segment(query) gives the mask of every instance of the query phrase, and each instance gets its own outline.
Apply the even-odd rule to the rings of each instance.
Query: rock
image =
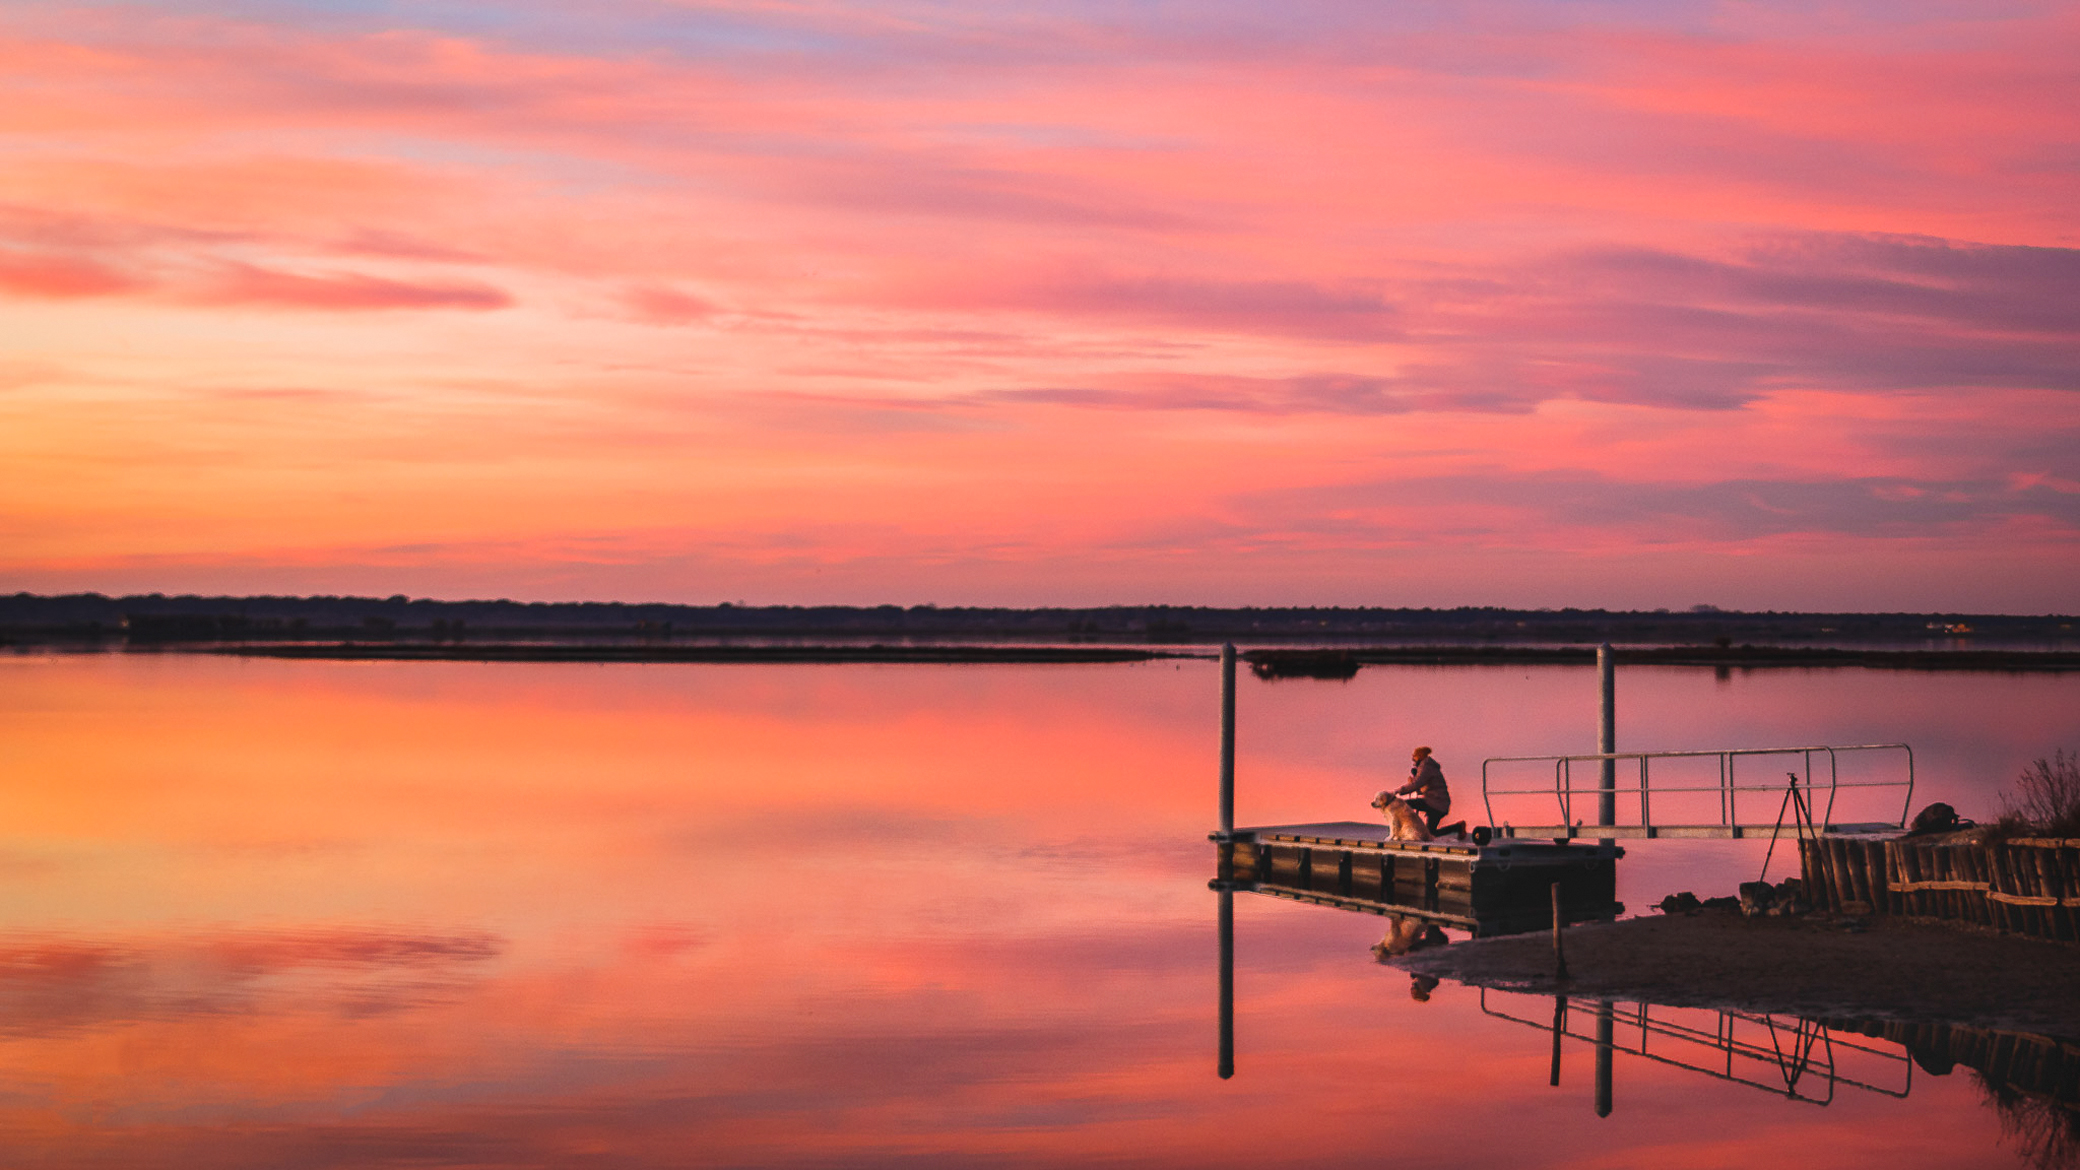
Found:
[[[1682,913],[1686,914],[1698,912],[1701,903],[1692,892],[1686,891],[1666,896],[1656,905],[1665,914]]]
[[[1790,877],[1778,884],[1775,891],[1775,900],[1780,903],[1804,899],[1805,895],[1804,885],[1801,879],[1797,877]]]
[[[1907,836],[1917,836],[1953,831],[1963,823],[1951,805],[1937,801],[1925,807],[1913,819]]]
[[[1738,904],[1744,917],[1754,917],[1767,914],[1776,902],[1776,888],[1764,880],[1740,883]]]
[[[1785,916],[1802,916],[1810,914],[1814,908],[1801,897],[1794,897],[1781,901],[1777,905]]]
[[[1728,911],[1739,911],[1741,907],[1741,899],[1730,896],[1707,898],[1701,902],[1701,908],[1705,910]]]

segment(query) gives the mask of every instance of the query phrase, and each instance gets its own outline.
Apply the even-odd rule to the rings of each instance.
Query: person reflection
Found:
[[[1381,941],[1372,948],[1376,958],[1380,960],[1447,943],[1448,939],[1440,928],[1434,924],[1410,915],[1386,914],[1388,927]]]
[[[1417,950],[1446,944],[1450,940],[1436,924],[1412,916],[1390,914],[1385,916],[1389,925],[1382,940],[1372,948],[1376,959],[1383,962],[1388,958]],[[1415,1002],[1428,1002],[1431,992],[1438,984],[1438,978],[1416,974],[1411,976],[1410,996]]]

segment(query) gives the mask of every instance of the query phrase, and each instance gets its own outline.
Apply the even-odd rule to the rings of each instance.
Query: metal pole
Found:
[[[1612,1062],[1614,1021],[1612,1000],[1600,1000],[1597,1008],[1595,1088],[1595,1110],[1598,1117],[1608,1117],[1612,1111]]]
[[[1223,889],[1219,894],[1219,935],[1220,955],[1219,1016],[1219,1053],[1218,1074],[1223,1080],[1232,1078],[1234,1072],[1233,981],[1234,946],[1233,929],[1233,893]]]
[[[1557,982],[1565,982],[1570,978],[1564,954],[1562,934],[1563,922],[1561,891],[1561,885],[1558,881],[1551,883],[1552,927],[1552,936],[1556,967],[1555,977]]]
[[[1233,643],[1224,643],[1221,652],[1221,743],[1220,766],[1220,830],[1225,835],[1232,835],[1234,828],[1235,689],[1236,683],[1236,650]]]
[[[1603,754],[1616,753],[1615,716],[1614,653],[1610,643],[1603,643],[1598,647],[1597,660],[1599,683],[1599,711],[1598,752]],[[1603,760],[1601,764],[1598,808],[1599,824],[1610,825],[1615,823],[1615,760]]]

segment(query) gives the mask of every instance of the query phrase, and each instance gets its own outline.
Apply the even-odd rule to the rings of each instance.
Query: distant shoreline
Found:
[[[1210,649],[1057,645],[779,643],[750,645],[620,644],[469,642],[344,641],[316,643],[165,644],[130,648],[128,652],[205,654],[282,659],[571,663],[843,664],[848,663],[1001,664],[1116,664],[1215,657]],[[1860,668],[1935,671],[2080,671],[2080,652],[1986,650],[1906,651],[1752,646],[1669,646],[1618,649],[1619,664],[1733,668]],[[1240,656],[1264,678],[1324,677],[1313,672],[1324,658],[1347,665],[1342,677],[1369,665],[1590,665],[1596,654],[1591,647],[1430,645],[1426,646],[1348,646],[1325,650],[1245,649]]]
[[[925,645],[919,646],[798,644],[740,646],[528,644],[474,644],[340,643],[336,644],[252,644],[163,648],[163,652],[295,659],[496,662],[785,664],[908,663],[939,664],[997,663],[1020,664],[1111,664],[1208,657],[1205,653],[1106,647]]]
[[[121,645],[538,644],[698,647],[755,644],[799,646],[1012,646],[1146,649],[1157,654],[1206,653],[1227,641],[1254,647],[1343,647],[1374,661],[1435,661],[1435,648],[1506,655],[1515,662],[1557,660],[1526,655],[1525,647],[1558,652],[1566,662],[1584,646],[1745,649],[2080,654],[2080,615],[1736,612],[1701,605],[1677,612],[1576,609],[1125,605],[1047,607],[557,603],[328,596],[58,595],[0,595],[0,643]]]

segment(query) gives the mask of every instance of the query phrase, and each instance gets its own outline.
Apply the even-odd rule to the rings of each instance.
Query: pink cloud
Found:
[[[57,299],[104,296],[133,291],[144,287],[144,283],[136,278],[94,261],[74,256],[9,254],[0,251],[0,293],[19,297]]]
[[[625,300],[630,309],[641,319],[654,324],[667,325],[684,324],[709,318],[715,314],[717,307],[705,299],[668,288],[650,287],[634,287],[625,292]]]
[[[195,296],[201,303],[342,311],[443,308],[482,310],[502,309],[513,305],[513,299],[501,290],[480,284],[424,284],[351,273],[333,273],[314,276],[288,273],[247,265],[234,265],[204,285]]]

